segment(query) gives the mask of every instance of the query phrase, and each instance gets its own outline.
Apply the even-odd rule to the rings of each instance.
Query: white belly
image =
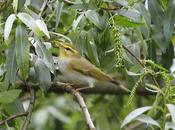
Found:
[[[68,65],[70,61],[70,59],[66,58],[68,59],[61,60],[63,59],[59,59],[58,65],[59,67],[59,69],[63,75],[67,77],[68,79],[69,80],[74,83],[79,84],[87,84],[88,82],[89,86],[90,87],[94,87],[94,83],[96,82],[96,79],[92,78],[92,77],[81,74],[80,72],[74,71],[69,72],[66,70]]]

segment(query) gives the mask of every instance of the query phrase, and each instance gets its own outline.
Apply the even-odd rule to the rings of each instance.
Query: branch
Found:
[[[28,128],[28,126],[30,123],[31,118],[34,105],[35,101],[35,96],[36,98],[35,93],[35,91],[33,87],[26,83],[25,84],[25,85],[28,89],[29,87],[30,93],[31,98],[30,96],[30,102],[27,112],[28,113],[25,120],[23,125],[22,130],[27,130]]]
[[[123,90],[119,87],[115,85],[110,85],[106,84],[102,83],[104,84],[98,84],[94,87],[93,88],[89,88],[81,90],[82,93],[89,94],[102,94],[119,95],[127,95],[131,94]],[[66,92],[64,88],[61,85],[53,83],[50,87],[50,90],[49,88],[48,93],[51,92],[58,93],[62,93]],[[155,93],[149,91],[143,88],[143,86],[138,88],[141,88],[136,90],[136,94],[139,95],[144,96],[155,95]],[[29,91],[28,89],[23,82],[24,81],[18,81],[17,83],[20,88],[22,88],[24,93]],[[39,89],[38,84],[33,84],[29,82],[27,83],[35,89],[36,92]],[[79,86],[77,85],[71,85],[74,87],[72,88],[88,87],[86,86],[82,86],[84,85]],[[60,82],[67,83],[67,82],[60,81]],[[126,85],[124,86],[129,86],[127,85]]]
[[[86,105],[83,98],[79,92],[71,86],[64,83],[57,82],[56,84],[59,86],[63,86],[61,87],[65,88],[65,90],[75,96],[78,104],[80,105],[80,109],[81,108],[85,118],[87,125],[89,129],[90,130],[96,130],[96,129],[93,123],[90,115]]]
[[[17,118],[24,116],[27,116],[28,112],[23,112],[25,113],[21,113],[14,115],[13,115],[9,117],[4,120],[3,119],[0,123],[0,125],[2,125],[8,122],[9,121],[14,119]]]
[[[140,61],[141,60],[137,58],[125,45],[122,45],[125,50],[132,56],[134,57],[139,64],[143,67],[145,67],[145,65]]]
[[[42,5],[41,10],[40,8],[40,12],[38,16],[39,16],[40,19],[41,17],[43,12],[47,4],[48,0],[45,0]]]

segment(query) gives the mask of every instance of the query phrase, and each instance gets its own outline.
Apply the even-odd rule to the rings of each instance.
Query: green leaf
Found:
[[[44,23],[45,22],[39,19],[35,21],[41,31],[49,38],[50,38],[50,37],[46,24]]]
[[[174,130],[175,126],[173,122],[166,122],[165,127],[165,129],[163,130]]]
[[[30,45],[28,41],[27,34],[26,30],[25,29],[22,25],[18,25],[16,29],[16,38],[15,36],[16,44],[15,48],[16,54],[16,56],[17,64],[19,68],[20,74],[22,78],[22,79],[26,80],[28,76],[29,66],[29,51]]]
[[[158,29],[155,35],[152,35],[153,38],[156,44],[161,50],[164,54],[166,50],[168,46],[167,40],[166,42],[163,32],[160,31],[160,29],[158,33]]]
[[[162,22],[163,16],[163,12],[159,4],[158,5],[158,1],[154,0],[149,0],[148,3],[148,8],[151,16],[152,22],[156,25],[160,26]]]
[[[25,13],[18,13],[18,15],[17,15],[20,20],[27,26],[31,29],[32,29],[32,30],[37,36],[42,37],[43,35],[43,33],[40,29],[35,22],[35,21],[29,14]]]
[[[39,86],[42,90],[47,91],[49,88],[51,84],[51,77],[49,69],[39,57],[36,61],[35,65],[34,66],[35,71],[36,73],[37,79],[40,85]]]
[[[5,41],[7,41],[9,37],[10,33],[12,29],[13,24],[16,18],[15,14],[11,14],[11,16],[10,14],[5,23],[4,33],[4,37]]]
[[[15,99],[14,101],[8,104],[4,104],[4,106],[6,113],[9,113],[7,114],[12,115],[24,112],[24,108],[22,103],[19,99]]]
[[[130,76],[139,76],[143,74],[144,72],[137,73],[135,72],[130,71],[126,69],[125,69],[127,74]]]
[[[18,9],[18,0],[13,0],[13,8],[16,13]]]
[[[150,125],[154,125],[160,128],[161,128],[160,124],[149,116],[145,115],[141,115],[137,117],[136,120],[137,120]]]
[[[126,17],[118,15],[116,15],[113,17],[116,24],[119,25],[127,27],[138,27],[142,25],[143,25],[143,23],[135,22],[132,20]]]
[[[64,3],[65,2],[60,2],[62,3],[57,3],[59,4],[55,7],[57,7],[56,10],[56,18],[55,31],[56,29],[57,28],[60,21],[60,17],[61,17],[62,10]]]
[[[97,66],[101,65],[100,64],[98,57],[96,46],[91,40],[90,42],[86,44],[86,48],[88,56],[93,63]]]
[[[162,94],[163,94],[163,91],[155,85],[153,84],[146,83],[145,85],[150,88],[151,88],[151,90],[149,89],[151,92],[155,91],[153,92],[158,92]]]
[[[52,56],[48,50],[46,48],[42,42],[38,40],[39,41],[36,41],[34,46],[36,50],[37,55],[42,59],[43,59],[43,61],[50,70],[50,72],[54,73],[55,71],[54,62]]]
[[[174,16],[175,12],[175,1],[171,1],[173,2],[170,2],[170,4],[168,8],[166,14],[165,12],[165,16],[163,20],[163,28],[164,34],[166,41],[168,41],[169,42],[173,32],[174,28],[175,18],[175,14]]]
[[[77,19],[73,21],[72,27],[74,31],[75,30],[83,17],[84,17],[84,13],[80,14],[82,15],[79,15]]]
[[[18,97],[21,92],[22,91],[18,89],[14,89],[12,90],[0,92],[0,103],[5,104],[11,103],[12,102]]]
[[[144,18],[146,22],[146,23],[149,27],[151,24],[151,20],[150,15],[148,11],[143,4],[144,3],[140,3],[136,5],[136,6],[141,14]]]
[[[127,115],[127,117],[125,117],[124,121],[122,123],[121,128],[124,127],[124,126],[132,121],[145,112],[151,109],[153,107],[149,106],[147,106],[140,108],[136,109]]]
[[[103,28],[101,24],[100,16],[99,15],[96,11],[92,10],[89,10],[85,12],[85,16],[96,26],[100,29],[102,29]]]
[[[134,22],[139,23],[141,23],[141,17],[139,13],[138,14],[138,10],[137,12],[134,10],[130,10],[122,9],[118,11],[118,14],[123,16],[126,17]]]
[[[13,85],[15,84],[17,69],[17,65],[15,51],[15,44],[14,39],[10,44],[10,48],[9,48],[6,61],[7,61],[6,64],[7,72],[6,72],[4,85],[6,89],[7,89],[10,83]]]
[[[174,57],[174,45],[170,43],[169,44],[169,45],[166,50],[166,52],[162,54],[162,62],[161,60],[162,66],[165,67],[163,68],[168,70],[165,71],[169,70],[170,67],[172,66]]]
[[[5,112],[9,115],[16,115],[16,114],[25,112],[24,109],[22,102],[22,100],[21,102],[19,98],[14,101],[8,104],[3,104],[3,105]],[[13,123],[14,121],[15,125],[16,130],[17,130],[21,129],[25,118],[19,117],[21,118],[18,118],[12,121]]]
[[[172,121],[175,126],[175,105],[171,104],[167,104],[168,112],[169,110],[172,120]]]

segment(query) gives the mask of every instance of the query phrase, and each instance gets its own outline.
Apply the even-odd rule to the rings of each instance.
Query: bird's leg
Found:
[[[77,87],[76,91],[80,91],[79,92],[83,90],[93,88],[89,86],[86,87],[78,88]]]
[[[94,82],[89,81],[89,86],[80,88],[77,88],[76,91],[81,91],[87,89],[93,88],[94,86]]]

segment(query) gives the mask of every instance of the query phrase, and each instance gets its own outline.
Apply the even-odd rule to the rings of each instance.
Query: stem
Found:
[[[39,17],[40,19],[42,16],[42,14],[47,4],[48,0],[45,0],[43,3],[43,4],[40,10]]]
[[[76,89],[75,89],[71,86],[65,83],[57,82],[55,83],[60,86],[60,85],[64,87],[66,90],[68,92],[75,96],[78,104],[80,105],[80,109],[81,108],[85,118],[87,125],[89,129],[90,130],[96,130],[95,126],[94,125],[89,112],[83,98],[80,93],[81,92],[76,91]]]
[[[30,103],[27,111],[28,113],[25,120],[23,125],[22,130],[27,130],[30,123],[31,118],[34,105],[35,101],[35,96],[36,98],[35,94],[35,90],[32,88],[34,87],[32,87],[26,83],[25,83],[28,88],[29,88],[31,97],[30,99]]]
[[[21,113],[14,115],[13,115],[9,117],[4,120],[3,119],[0,123],[0,125],[2,125],[8,122],[9,121],[14,119],[17,118],[24,116],[27,116],[28,113],[26,112],[22,113]]]

